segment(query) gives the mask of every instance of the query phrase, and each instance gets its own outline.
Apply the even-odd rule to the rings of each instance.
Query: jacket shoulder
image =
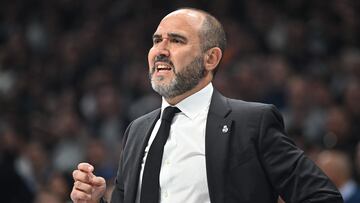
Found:
[[[158,108],[150,112],[139,117],[132,121],[132,125],[135,125],[140,124],[149,119],[154,119],[158,116],[160,112],[160,108]]]
[[[239,111],[243,112],[256,113],[256,112],[261,113],[259,112],[275,109],[277,108],[274,105],[270,104],[255,102],[250,102],[246,101],[227,98],[228,103],[230,107],[233,111]]]
[[[232,99],[228,98],[228,105],[230,106],[232,115],[239,118],[245,118],[248,120],[255,121],[255,120],[259,121],[265,119],[265,120],[269,119],[273,121],[277,121],[281,123],[282,126],[284,122],[283,117],[279,111],[273,104],[269,104],[256,102],[249,102],[241,100]]]

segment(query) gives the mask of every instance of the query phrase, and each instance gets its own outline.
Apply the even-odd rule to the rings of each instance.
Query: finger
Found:
[[[106,183],[105,179],[103,177],[93,176],[95,177],[91,178],[91,184],[95,186],[104,186]]]
[[[82,182],[78,181],[75,181],[74,184],[74,188],[77,190],[81,191],[85,193],[90,194],[92,193],[92,189],[93,189],[92,185]]]
[[[75,186],[74,186],[72,191],[70,195],[70,196],[72,200],[72,201],[76,202],[80,200],[86,201],[90,201],[91,199],[91,195],[84,192],[76,189]]]
[[[91,164],[83,162],[84,163],[79,163],[78,166],[78,170],[80,170],[84,172],[91,173],[93,172],[94,168]]]
[[[74,181],[78,181],[88,183],[90,182],[90,178],[88,173],[80,171],[81,170],[74,170],[73,173],[73,177]]]

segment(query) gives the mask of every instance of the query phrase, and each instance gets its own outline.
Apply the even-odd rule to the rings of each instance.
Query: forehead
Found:
[[[171,33],[176,33],[191,37],[198,36],[199,31],[201,28],[204,18],[204,17],[201,13],[193,11],[185,10],[180,10],[171,13],[164,17],[157,28],[155,34],[161,35],[165,35]]]

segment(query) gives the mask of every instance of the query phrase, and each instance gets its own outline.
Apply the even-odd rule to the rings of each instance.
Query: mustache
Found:
[[[169,58],[170,57],[168,57],[164,55],[158,55],[155,57],[154,64],[155,67],[155,63],[157,62],[161,62],[168,63],[171,67],[175,67],[174,66],[172,62]]]

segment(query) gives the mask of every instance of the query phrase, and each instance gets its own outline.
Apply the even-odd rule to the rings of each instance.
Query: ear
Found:
[[[204,61],[204,65],[206,70],[213,72],[218,65],[222,57],[222,53],[221,49],[217,47],[213,47],[205,52]]]

